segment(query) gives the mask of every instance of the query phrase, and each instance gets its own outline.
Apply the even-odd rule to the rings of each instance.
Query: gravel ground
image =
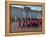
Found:
[[[31,28],[33,27],[29,28],[23,28],[23,29],[20,27],[18,28],[16,23],[14,21],[11,25],[11,32],[25,32],[23,31],[27,32],[31,31],[29,32],[40,32],[41,31],[41,27],[37,28]]]

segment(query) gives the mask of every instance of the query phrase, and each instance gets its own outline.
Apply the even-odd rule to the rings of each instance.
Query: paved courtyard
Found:
[[[27,32],[31,31],[29,32],[40,32],[41,31],[41,27],[36,28],[32,28],[31,26],[31,28],[27,28],[27,27],[22,29],[20,26],[19,29],[15,22],[14,21],[11,25],[11,32],[23,32],[21,31],[25,32],[23,31]]]

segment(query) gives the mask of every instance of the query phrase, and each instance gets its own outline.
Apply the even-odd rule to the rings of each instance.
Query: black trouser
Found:
[[[20,22],[18,27],[21,27],[21,23]]]
[[[31,25],[29,24],[27,24],[27,27],[31,27]]]
[[[39,24],[34,23],[33,22],[32,27],[39,27]]]
[[[26,28],[26,25],[24,24],[23,23],[22,28]]]

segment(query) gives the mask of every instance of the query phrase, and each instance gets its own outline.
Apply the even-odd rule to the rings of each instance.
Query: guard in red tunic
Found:
[[[17,21],[18,25],[19,23],[18,27],[21,27],[21,20],[19,18]]]
[[[32,19],[31,21],[32,27],[39,27],[38,20],[39,19]]]
[[[22,25],[23,23],[22,27],[23,28],[21,29],[26,28],[26,22],[24,18],[22,20]]]
[[[26,23],[27,27],[31,27],[30,22],[30,18],[26,18]]]

